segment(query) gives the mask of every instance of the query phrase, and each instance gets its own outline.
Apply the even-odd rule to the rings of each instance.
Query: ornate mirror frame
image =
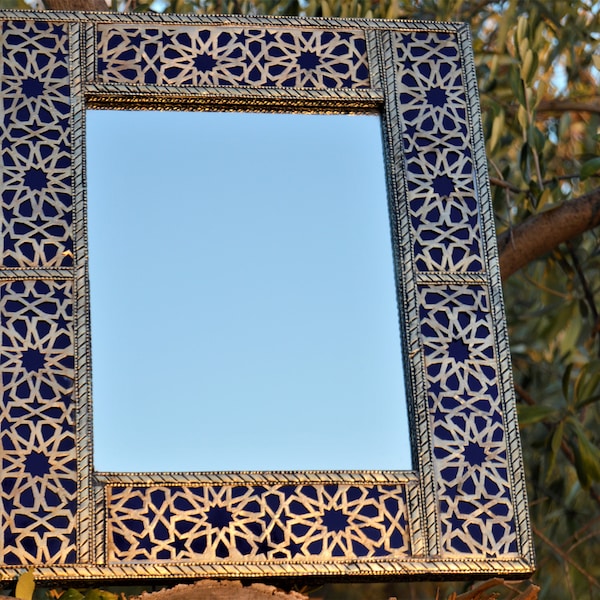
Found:
[[[484,146],[469,29],[465,24],[330,19],[7,12],[2,13],[2,238],[1,288],[2,370],[0,506],[0,575],[7,580],[33,564],[37,579],[67,580],[314,577],[347,578],[409,578],[499,575],[521,577],[531,573],[534,563]],[[414,465],[413,471],[182,473],[101,473],[93,471],[86,213],[85,108],[317,112],[379,112],[381,117]]]

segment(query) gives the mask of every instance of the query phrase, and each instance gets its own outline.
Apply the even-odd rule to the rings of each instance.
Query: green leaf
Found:
[[[519,105],[517,113],[517,118],[518,122],[522,129],[522,131],[528,131],[529,125],[529,120],[528,113],[524,105]]]
[[[543,191],[537,203],[537,211],[538,213],[553,209],[557,206],[553,202],[552,192],[550,188],[546,187]]]
[[[579,409],[597,402],[600,400],[600,394],[595,394],[597,395],[588,396],[584,399],[579,402],[578,401],[577,408],[580,408]]]
[[[327,0],[322,0],[321,3],[322,16],[325,17],[330,17],[334,14],[331,7]]]
[[[564,333],[562,332],[568,331],[574,319],[574,315],[577,310],[577,302],[565,302],[561,305],[559,304],[555,307],[555,311],[548,323],[548,328],[544,331],[544,335],[549,339],[553,339],[557,338],[560,332],[564,343]]]
[[[516,37],[517,45],[521,40],[526,39],[528,26],[527,19],[524,15],[520,15],[517,21],[517,26]]]
[[[560,449],[563,438],[564,432],[564,421],[560,421],[556,427],[552,435],[550,446],[550,455],[547,473],[546,474],[546,481],[548,481],[554,469],[556,461],[557,456]]]
[[[43,587],[36,586],[34,591],[32,600],[57,600],[58,595],[55,591],[55,588],[51,588]]]
[[[591,480],[584,461],[581,456],[579,445],[575,444],[573,448],[574,465],[577,473],[577,476],[581,484],[584,489],[588,489],[591,484]]]
[[[525,180],[529,181],[531,172],[531,153],[529,144],[526,141],[521,148],[519,160],[519,164],[522,175]]]
[[[59,600],[82,600],[84,597],[82,593],[75,589],[71,588],[70,588],[64,591],[60,596]]]
[[[525,94],[522,80],[520,74],[520,70],[517,66],[513,65],[509,72],[509,82],[511,89],[517,100],[522,106],[525,106]]]
[[[532,125],[528,131],[528,140],[531,146],[540,154],[542,153],[546,142],[546,138],[542,132],[536,127]]]
[[[590,404],[597,401],[599,395],[598,390],[600,386],[600,359],[595,359],[587,363],[581,370],[575,382],[574,391],[574,403],[577,408]]]
[[[573,447],[575,459],[575,465],[579,479],[582,485],[587,488],[592,482],[600,480],[600,449],[591,442],[584,431],[582,425],[577,421],[571,418],[570,422],[577,439]]]
[[[84,596],[84,600],[118,600],[118,595],[104,590],[96,589],[89,589]]]
[[[33,593],[35,588],[34,569],[30,568],[26,572],[20,575],[17,582],[15,592],[15,597],[21,600],[32,600]]]
[[[522,54],[522,61],[520,73],[523,81],[527,86],[530,86],[537,71],[539,64],[539,60],[536,52],[535,54],[531,48],[527,48],[526,52]]]
[[[581,315],[577,309],[578,307],[576,302],[571,304],[572,312],[571,318],[568,324],[565,328],[562,336],[559,341],[559,346],[563,354],[566,355],[572,351],[580,337],[583,326]]]
[[[558,134],[561,139],[568,135],[569,130],[572,124],[572,117],[570,113],[565,113],[560,117]]]
[[[580,175],[581,180],[584,180],[596,174],[600,175],[600,155],[587,161],[583,164],[581,168]]]
[[[563,374],[562,381],[562,388],[564,399],[568,400],[570,396],[569,392],[569,388],[571,373],[573,368],[573,364],[571,362],[566,368]]]
[[[517,406],[518,412],[518,418],[520,426],[524,427],[543,421],[550,420],[552,416],[556,416],[558,412],[555,408],[541,405],[532,405],[520,404]]]
[[[495,117],[492,124],[492,128],[490,137],[489,142],[489,149],[490,153],[494,151],[503,133],[505,126],[505,115],[504,111],[500,111]]]
[[[561,445],[564,433],[564,421],[560,421],[554,431],[551,442],[551,449],[553,454],[557,453]]]

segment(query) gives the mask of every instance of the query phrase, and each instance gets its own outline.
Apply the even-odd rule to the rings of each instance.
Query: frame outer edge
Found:
[[[155,563],[116,565],[87,565],[53,566],[42,565],[35,568],[36,581],[53,581],[68,580],[72,581],[95,580],[138,580],[142,578],[151,578],[158,579],[167,577],[183,579],[197,579],[201,577],[228,579],[255,579],[267,577],[312,576],[332,576],[365,577],[378,580],[394,577],[426,577],[454,579],[463,579],[467,576],[482,577],[493,575],[521,575],[526,576],[530,574],[530,565],[522,560],[514,560],[504,561],[496,559],[477,561],[467,559],[459,560],[428,559],[415,561],[408,560],[382,561],[366,565],[352,561],[325,564],[309,563],[292,564],[288,563],[274,564],[260,563],[225,563],[221,564],[193,563],[187,564]],[[24,572],[22,567],[0,567],[0,576],[3,580],[14,579]]]
[[[412,385],[406,401],[412,417],[411,444],[418,473],[410,472],[404,484],[408,518],[408,538],[413,558],[367,561],[347,559],[335,562],[243,562],[107,564],[107,480],[113,474],[93,474],[93,444],[87,238],[85,203],[85,95],[95,75],[96,23],[123,22],[123,15],[99,13],[76,14],[29,11],[1,11],[0,19],[63,22],[68,33],[71,116],[74,265],[72,269],[0,269],[0,280],[51,278],[73,282],[73,344],[75,355],[74,395],[77,468],[77,508],[75,512],[77,564],[37,565],[36,578],[48,580],[72,579],[196,578],[200,576],[228,578],[301,575],[388,578],[392,576],[451,576],[502,574],[513,576],[530,574],[534,560],[508,342],[508,331],[505,319],[488,175],[470,34],[467,24],[376,22],[363,20],[250,17],[191,17],[187,15],[127,15],[127,21],[136,24],[187,24],[241,26],[335,28],[363,28],[366,40],[371,88],[362,94],[339,94],[340,100],[359,99],[372,107],[381,105],[381,95],[374,88],[382,85],[386,91],[382,117],[395,266],[401,293],[399,307],[405,378]],[[495,346],[509,466],[508,473],[520,559],[439,557],[440,533],[431,425],[427,408],[427,386],[418,315],[418,284],[470,281],[470,277],[488,288],[491,318],[496,329]],[[479,201],[482,232],[481,241],[487,273],[475,273],[468,277],[459,273],[427,274],[415,273],[410,224],[406,208],[407,196],[394,39],[399,31],[449,31],[457,34],[463,63],[470,138],[474,152],[476,193]],[[0,566],[0,577],[14,577],[22,573],[23,566]],[[351,484],[366,475],[339,472],[336,477]],[[219,483],[232,477],[224,472],[205,476]],[[236,474],[236,478],[261,479],[262,474]],[[152,86],[140,86],[139,95],[150,94]],[[373,479],[399,476],[373,473]],[[179,474],[154,474],[168,478]],[[324,100],[317,93],[309,99]],[[240,96],[248,95],[247,90],[239,90]],[[282,483],[290,480],[281,474]]]
[[[85,100],[83,95],[82,62],[82,35],[83,23],[71,22],[69,39],[71,81],[71,97],[72,105],[71,114],[73,170],[73,205],[74,273],[75,277],[73,295],[74,308],[75,386],[78,479],[77,536],[77,562],[87,563],[92,560],[91,549],[94,532],[92,513],[92,439],[93,433],[91,425],[91,388],[90,367],[87,363],[89,355],[89,339],[88,322],[89,300],[86,289],[87,271],[87,240],[85,204]],[[73,55],[76,48],[77,56]]]
[[[419,329],[417,284],[412,253],[412,239],[408,211],[406,206],[408,195],[406,184],[401,125],[392,37],[395,31],[378,31],[382,66],[381,74],[385,88],[385,102],[383,114],[384,135],[388,138],[383,146],[390,152],[386,162],[389,170],[387,174],[391,224],[394,248],[396,279],[403,288],[398,300],[400,323],[402,334],[405,378],[412,383],[407,390],[407,404],[414,429],[410,429],[413,461],[419,474],[418,498],[421,507],[420,516],[421,526],[413,521],[409,513],[409,527],[413,553],[429,556],[438,554],[440,538],[437,511],[438,504],[436,494],[426,393],[426,383]],[[412,536],[413,529],[418,534],[413,541]]]
[[[129,24],[196,25],[206,26],[249,27],[263,26],[280,27],[306,27],[318,29],[326,28],[363,30],[370,29],[382,30],[399,29],[406,31],[437,31],[456,32],[456,24],[449,22],[420,20],[412,21],[360,18],[308,17],[251,15],[200,15],[192,13],[185,14],[139,13],[127,13],[92,11],[80,12],[61,10],[56,11],[36,10],[2,9],[0,13],[0,19],[48,21],[76,21],[82,23],[113,23],[122,24],[124,20]]]
[[[465,23],[458,33],[458,37],[463,58],[467,93],[467,108],[469,115],[470,133],[474,150],[473,154],[476,166],[476,184],[480,208],[483,252],[489,279],[488,293],[490,297],[491,313],[496,333],[495,340],[495,348],[499,371],[499,383],[505,430],[507,450],[508,475],[511,486],[519,552],[532,567],[536,563],[532,541],[520,435],[516,407],[508,332],[503,297],[494,215],[491,199],[491,194],[479,96],[470,29]]]

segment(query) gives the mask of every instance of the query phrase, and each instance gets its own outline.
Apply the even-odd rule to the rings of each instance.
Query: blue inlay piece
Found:
[[[0,445],[3,449],[2,472],[2,487],[0,491],[0,520],[3,524],[5,537],[0,559],[7,564],[15,564],[15,557],[19,556],[21,562],[57,564],[75,560],[76,497],[77,485],[76,444],[72,411],[73,375],[73,354],[71,324],[72,282],[17,281],[2,284],[0,306],[3,347],[3,384],[2,401],[6,414],[0,433]],[[64,333],[53,336],[58,324]]]
[[[339,88],[362,89],[370,86],[364,34],[359,31],[325,31],[317,29],[294,30],[276,29],[271,30],[235,27],[194,28],[173,28],[165,26],[160,31],[153,27],[108,25],[100,24],[98,30],[97,78],[103,82],[131,82],[162,85],[263,86],[306,88]]]
[[[238,486],[163,487],[111,487],[109,506],[111,539],[109,544],[112,560],[199,560],[199,553],[210,552],[222,560],[276,558],[305,560],[325,553],[342,558],[350,551],[360,552],[360,556],[406,556],[410,553],[407,532],[406,504],[404,486],[377,486],[367,489],[356,486],[335,485],[275,486]],[[174,522],[170,535],[167,522]],[[171,537],[177,533],[178,541]]]
[[[455,552],[471,552],[492,553],[501,549],[507,552],[515,550],[512,538],[506,534],[514,529],[514,513],[507,476],[505,441],[497,385],[498,369],[495,356],[494,335],[486,289],[480,285],[456,286],[421,286],[420,293],[422,313],[421,331],[424,347],[425,366],[429,387],[428,397],[433,428],[434,452],[441,476],[438,480],[440,501],[442,542],[445,546]],[[503,525],[495,530],[487,527],[487,512],[493,510]],[[469,498],[456,503],[454,499]],[[502,532],[499,538],[493,532]]]
[[[450,34],[417,32],[412,34],[398,34],[397,38],[399,110],[404,133],[403,142],[405,153],[409,207],[414,240],[413,248],[417,270],[425,271],[473,272],[484,269],[481,255],[479,215],[475,194],[474,169],[470,151],[465,94],[463,84],[462,66],[459,56],[457,40]]]
[[[3,172],[2,208],[4,217],[1,234],[4,240],[2,262],[7,267],[53,267],[72,265],[71,212],[72,199],[71,195],[70,114],[67,25],[53,24],[43,22],[5,21],[2,25],[6,40],[2,70],[5,115],[3,129],[0,135],[2,150]]]

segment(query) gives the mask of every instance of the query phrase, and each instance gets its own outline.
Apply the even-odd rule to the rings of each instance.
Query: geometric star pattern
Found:
[[[486,288],[476,285],[420,286],[421,331],[428,388],[428,396],[440,505],[441,543],[445,550],[462,554],[505,555],[517,552],[514,512],[511,500],[504,429],[498,390],[497,364],[494,348],[494,330],[492,325]]]
[[[2,25],[5,42],[2,63],[2,98],[4,117],[0,140],[2,148],[2,186],[1,265],[8,267],[66,267],[72,264],[71,220],[72,216],[70,115],[68,53],[68,27],[64,24],[29,21],[5,21]]]
[[[420,271],[477,272],[483,269],[480,241],[481,236],[474,168],[471,151],[466,96],[456,35],[442,32],[398,33],[394,34],[397,70],[398,102],[406,164],[406,175],[410,220],[413,232],[413,248],[416,269]]]
[[[405,489],[403,485],[378,485],[370,487],[331,485],[274,485],[256,486],[246,485],[183,487],[111,487],[109,493],[109,561],[149,561],[248,560],[283,559],[288,561],[324,558],[346,560],[351,556],[362,558],[406,557],[409,553]]]
[[[2,370],[2,401],[0,405],[0,446],[2,453],[2,476],[0,484],[0,516],[4,537],[0,537],[0,564],[51,564],[75,562],[75,529],[77,472],[73,401],[72,282],[16,281],[1,283],[0,288],[0,302],[2,349],[0,361]]]
[[[355,31],[329,31],[317,29],[304,29],[233,27],[153,27],[145,25],[125,26],[109,24],[98,26],[97,81],[105,83],[137,82],[135,83],[204,86],[270,86],[304,88],[348,88],[357,89],[369,87],[369,80],[364,33]]]

